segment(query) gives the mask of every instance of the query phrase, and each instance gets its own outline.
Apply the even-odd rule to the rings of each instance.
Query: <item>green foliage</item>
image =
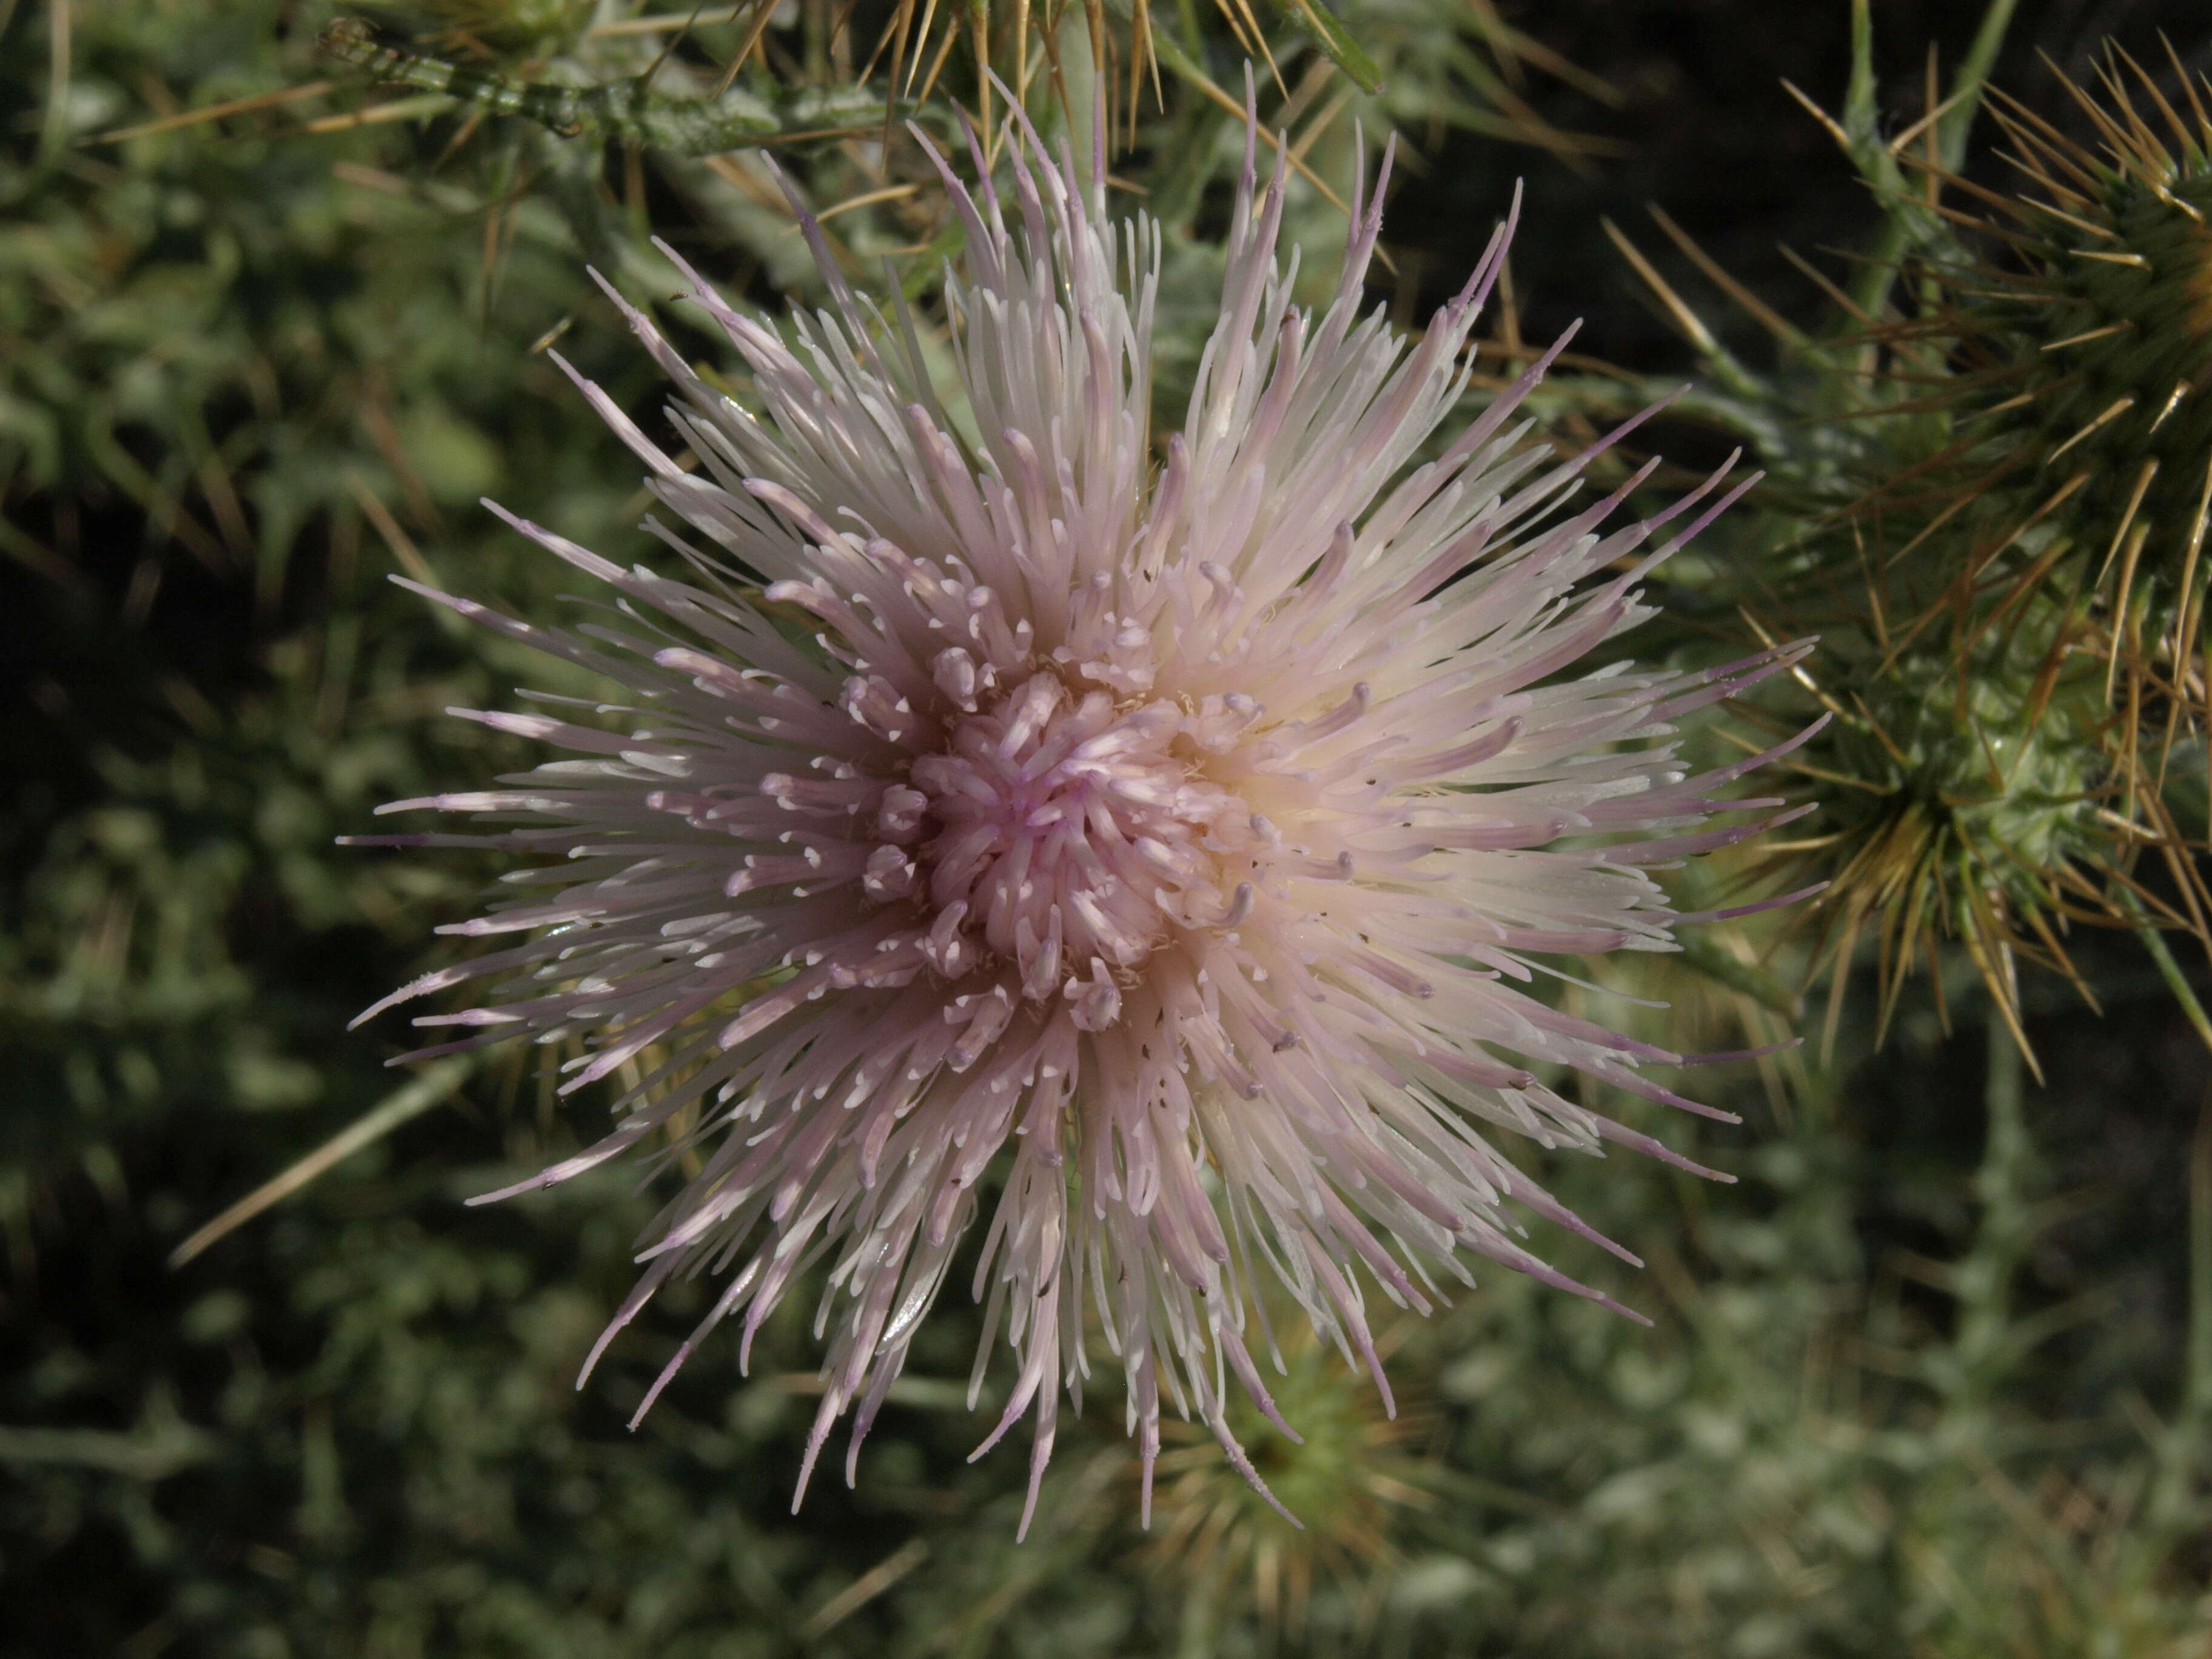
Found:
[[[651,74],[580,88],[525,82],[481,71],[473,71],[380,44],[359,19],[339,19],[327,27],[318,40],[323,51],[376,78],[474,102],[497,114],[524,117],[565,139],[588,135],[685,155],[715,154],[795,134],[860,128],[882,112],[881,102],[862,89],[802,89],[785,96],[732,86],[718,94],[692,99],[668,98],[653,90]]]

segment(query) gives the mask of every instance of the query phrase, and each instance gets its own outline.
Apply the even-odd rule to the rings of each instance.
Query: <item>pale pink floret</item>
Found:
[[[1372,1291],[1421,1311],[1479,1255],[1604,1302],[1528,1253],[1510,1204],[1592,1236],[1482,1137],[1481,1125],[1594,1153],[1607,1140],[1686,1162],[1542,1082],[1560,1066],[1709,1115],[1638,1070],[1680,1058],[1566,1015],[1524,993],[1539,954],[1669,949],[1679,916],[1646,870],[1762,828],[1698,829],[1710,814],[1775,805],[1721,797],[1758,759],[1687,777],[1667,738],[1676,719],[1795,660],[1796,647],[1694,675],[1561,672],[1644,616],[1638,580],[1722,505],[1702,489],[1660,520],[1598,533],[1626,491],[1548,522],[1589,458],[1557,464],[1510,423],[1541,361],[1432,462],[1404,471],[1466,386],[1465,347],[1510,234],[1502,227],[1467,288],[1410,343],[1358,310],[1383,190],[1356,208],[1342,277],[1318,318],[1295,307],[1277,248],[1280,179],[1256,203],[1248,144],[1221,307],[1182,429],[1156,452],[1147,428],[1156,227],[1108,220],[1100,179],[1022,134],[1012,147],[1012,205],[945,178],[968,237],[949,295],[962,395],[951,413],[931,389],[910,330],[832,281],[836,308],[795,324],[796,347],[694,283],[754,377],[758,415],[707,387],[636,311],[630,321],[685,396],[672,418],[702,466],[688,475],[592,386],[584,392],[650,468],[654,493],[707,549],[650,525],[683,558],[685,580],[618,567],[531,524],[518,528],[623,596],[623,613],[574,633],[542,630],[438,593],[440,603],[628,687],[646,723],[627,737],[540,715],[468,714],[580,753],[487,791],[394,805],[499,815],[522,826],[482,837],[392,837],[562,855],[465,932],[521,941],[416,981],[383,1004],[489,976],[489,1006],[417,1023],[490,1028],[450,1047],[559,1031],[592,1039],[566,1090],[648,1060],[606,1139],[510,1192],[557,1182],[623,1152],[696,1103],[703,1164],[653,1224],[641,1279],[600,1347],[677,1272],[728,1273],[722,1294],[661,1380],[723,1319],[741,1312],[744,1345],[802,1270],[827,1260],[825,1387],[805,1465],[849,1407],[855,1453],[988,1189],[998,1188],[973,1285],[989,1304],[971,1399],[1001,1329],[1018,1371],[990,1445],[1024,1414],[1035,1419],[1030,1504],[1093,1317],[1121,1362],[1149,1486],[1164,1391],[1257,1483],[1224,1417],[1227,1372],[1273,1416],[1246,1326],[1262,1279],[1275,1279],[1389,1395],[1364,1304]],[[820,629],[809,649],[738,593],[738,565]],[[1673,544],[1645,551],[1665,520],[1695,513]]]

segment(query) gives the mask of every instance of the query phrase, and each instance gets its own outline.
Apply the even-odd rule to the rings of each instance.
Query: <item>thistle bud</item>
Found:
[[[2069,140],[2014,100],[1992,94],[1993,110],[2010,143],[2009,161],[2027,184],[2015,197],[1978,191],[1990,210],[1980,228],[1989,255],[1940,273],[1942,301],[1931,313],[1951,334],[1957,429],[1972,442],[1959,487],[1982,497],[1971,518],[1984,530],[1975,580],[1987,586],[2091,592],[2106,655],[2131,678],[2153,674],[2152,701],[2204,708],[2202,555],[2212,475],[2212,119],[2185,74],[2179,110],[2136,64],[2116,53],[2100,76],[2102,97],[2065,83],[2101,140],[2094,151]],[[2014,532],[2032,522],[2049,526],[2042,545]]]

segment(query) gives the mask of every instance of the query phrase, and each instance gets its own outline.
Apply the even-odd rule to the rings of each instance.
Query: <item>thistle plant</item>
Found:
[[[2194,1007],[2160,932],[2185,929],[2212,945],[2203,871],[2203,674],[2195,593],[2212,458],[2191,400],[2205,356],[2198,218],[2204,151],[2177,117],[2165,148],[2109,75],[2110,109],[2073,88],[2112,146],[2094,158],[2014,103],[2002,118],[2032,192],[2017,199],[1960,177],[1965,144],[2010,5],[1996,3],[1951,89],[1897,138],[1878,134],[1867,8],[1856,9],[1856,68],[1840,118],[1814,110],[1852,157],[1887,215],[1883,246],[1847,289],[1807,266],[1837,304],[1832,332],[1809,337],[1747,295],[1663,217],[1684,251],[1769,325],[1784,361],[1767,374],[1729,355],[1639,252],[1619,240],[1705,356],[1711,379],[1690,407],[1755,444],[1771,472],[1738,557],[1748,588],[1711,595],[1739,606],[1759,639],[1820,634],[1822,657],[1797,672],[1778,708],[1807,695],[1835,719],[1796,760],[1820,809],[1817,829],[1772,851],[1793,879],[1832,882],[1806,915],[1818,933],[1813,970],[1831,975],[1831,1036],[1858,945],[1875,939],[1883,1024],[1917,966],[1940,976],[1944,946],[1955,941],[2023,1045],[2016,963],[2032,961],[2075,978],[2065,934],[2076,921],[2139,930],[2175,989]]]
[[[1543,148],[1575,162],[1612,147],[1547,123],[1522,95],[1530,72],[1567,82],[1601,102],[1618,103],[1620,94],[1509,23],[1490,5],[1425,0],[1358,9],[1349,24],[1315,0],[1255,6],[1237,0],[1158,15],[1142,0],[1097,0],[1001,9],[899,0],[866,40],[852,13],[812,0],[796,8],[803,38],[793,54],[781,42],[793,17],[767,1],[598,21],[589,7],[484,0],[429,0],[414,14],[420,30],[340,16],[321,32],[323,52],[374,80],[427,95],[371,106],[364,119],[461,113],[450,148],[462,148],[492,117],[518,117],[559,139],[617,143],[684,179],[691,157],[757,199],[762,178],[742,152],[761,143],[809,149],[803,183],[817,204],[855,215],[840,231],[884,218],[920,231],[910,198],[936,207],[933,178],[902,138],[908,118],[945,124],[951,102],[965,100],[988,137],[1006,99],[1036,111],[1086,106],[1094,76],[1105,84],[1109,148],[1159,148],[1173,196],[1196,191],[1218,169],[1220,130],[1243,118],[1231,64],[1249,61],[1285,95],[1282,120],[1310,119],[1285,150],[1293,168],[1340,212],[1343,200],[1308,158],[1322,135],[1364,118],[1370,129],[1452,126]],[[576,216],[574,175],[590,171],[589,149],[533,146],[536,171],[569,184],[554,193]],[[836,155],[815,140],[860,137],[872,125],[886,152]],[[510,190],[527,180],[511,161],[498,168]]]
[[[1705,357],[1691,388],[1528,368],[1504,285],[1459,294],[1457,229],[1609,154],[1576,133],[1607,88],[1556,56],[1592,13],[1477,0],[1073,6],[404,0],[316,42],[341,8],[43,0],[0,13],[0,578],[29,700],[9,722],[0,994],[12,1041],[0,1163],[0,1586],[18,1641],[58,1651],[708,1655],[1474,1654],[2194,1652],[2212,1432],[2212,1144],[2187,1018],[2203,824],[2201,448],[2120,313],[2183,324],[2203,121],[2166,58],[2014,86],[1992,133],[2043,178],[1966,148],[2005,4],[1951,86],[1885,112],[1865,53],[1833,125],[1885,211],[1851,261],[1806,260],[1836,318],[1740,358],[1667,289]],[[1688,418],[1753,448],[1766,477],[1668,557],[1729,485],[1638,466]],[[1602,302],[1584,261],[1524,219],[1511,255],[1522,292]],[[1364,127],[1433,166],[1382,243]],[[1645,45],[1606,56],[1638,119],[1680,112]],[[1828,1047],[1795,1048],[1807,960],[1832,976]],[[331,845],[393,796],[418,803],[386,852]],[[410,980],[428,1030],[349,1015]],[[814,1468],[848,1425],[867,1435],[851,1492]],[[1766,155],[1717,217],[1753,226]],[[1749,1052],[1685,1085],[1669,1059]]]
[[[1972,576],[2002,609],[2022,591],[2038,587],[2089,599],[2104,654],[2142,696],[2202,730],[2204,696],[2200,568],[2212,492],[2212,410],[2203,397],[2212,373],[2212,129],[2198,84],[2177,62],[2179,113],[2141,67],[2115,52],[2100,73],[2102,97],[2061,80],[2100,141],[2092,151],[2000,93],[1992,112],[2012,145],[2007,158],[2026,183],[2015,195],[1981,191],[1982,223],[1965,227],[1966,246],[1984,257],[1960,270],[1929,267],[1925,326],[1962,367],[1954,417],[1972,464],[1950,487],[1977,518],[1998,521],[1981,533],[1991,551]],[[2021,535],[2030,517],[2051,527],[2040,543]],[[1996,538],[2007,512],[2021,522],[2002,542]]]

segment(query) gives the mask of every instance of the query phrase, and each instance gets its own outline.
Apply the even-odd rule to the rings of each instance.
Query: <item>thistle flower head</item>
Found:
[[[1868,261],[1850,295],[1820,278],[1846,318],[1809,338],[1749,298],[1662,215],[1668,234],[1783,340],[1784,363],[1763,380],[1730,361],[1648,262],[1617,237],[1731,392],[1704,405],[1761,447],[1772,478],[1740,564],[1759,568],[1763,638],[1817,632],[1826,642],[1821,669],[1792,677],[1836,718],[1800,761],[1823,812],[1817,834],[1768,849],[1766,867],[1829,884],[1806,917],[1821,930],[1814,969],[1831,969],[1830,1038],[1856,943],[1877,940],[1881,1024],[1887,1026],[1909,972],[1960,943],[2024,1048],[2014,958],[2034,960],[2076,979],[2062,938],[2072,921],[2206,933],[2212,902],[2200,865],[2207,702],[2205,546],[2212,474],[2212,90],[2181,72],[2175,100],[2117,51],[2101,72],[2101,95],[2065,83],[2101,141],[2086,149],[2016,101],[1990,92],[2022,189],[2002,194],[1957,174],[1965,127],[1944,132],[1983,93],[1977,70],[1915,125],[1913,144],[1875,143],[1871,58],[1861,58],[1844,114],[1829,123],[1884,201],[1895,258]],[[2179,893],[2163,896],[2132,870],[2155,853]],[[1979,204],[1981,216],[1938,204],[1945,190]]]
[[[1989,93],[2021,190],[1999,194],[1909,153],[1933,193],[1947,187],[1978,201],[1982,217],[1955,211],[1908,262],[1917,300],[1911,316],[1876,318],[1869,339],[1889,354],[1890,401],[1883,425],[1905,441],[1862,459],[1850,519],[1901,568],[1891,581],[1964,621],[1960,637],[2021,626],[2035,607],[2081,599],[2094,629],[2073,642],[2103,657],[2159,724],[2169,711],[2200,722],[2207,708],[2203,649],[2206,513],[2212,507],[2212,112],[2178,61],[2179,103],[2116,48],[2100,74],[2102,94],[2063,82],[2100,142],[2086,148],[2002,92]]]
[[[1834,964],[1827,1041],[1832,1042],[1845,970],[1863,935],[1878,942],[1881,1028],[1893,1016],[1906,974],[1920,961],[1938,970],[1942,940],[1962,941],[2002,1017],[2021,1032],[2014,957],[2072,973],[2058,931],[2069,917],[2098,918],[2111,866],[2112,785],[2103,676],[2055,606],[2035,605],[2022,628],[1987,633],[1957,662],[1937,652],[1902,653],[1887,662],[1847,637],[1817,679],[1840,716],[1807,748],[1821,828],[1812,838],[1774,848],[1770,858],[1794,884],[1833,875],[1808,912]]]
[[[2185,70],[2179,111],[2141,69],[2116,52],[2102,75],[2104,98],[2064,83],[2102,142],[2095,152],[2071,142],[2015,101],[1996,95],[1995,113],[2013,143],[2012,160],[2028,187],[1996,204],[1986,228],[2008,249],[1955,284],[1949,323],[1980,368],[1972,396],[1986,408],[1977,426],[1988,447],[2033,477],[2031,488],[2071,497],[2051,516],[2078,544],[2074,560],[2094,562],[2112,655],[2167,660],[2176,689],[2203,707],[2202,655],[2189,612],[2201,623],[2204,513],[2212,503],[2212,118]],[[2059,560],[2018,561],[2022,580],[2042,580]],[[2138,84],[2130,89],[2120,72],[2124,62]]]
[[[1107,218],[1099,158],[1085,174],[1024,130],[1006,196],[944,176],[966,240],[946,295],[956,387],[933,390],[911,319],[851,293],[822,251],[835,307],[780,333],[693,287],[750,371],[756,410],[714,392],[632,310],[630,320],[684,394],[671,416],[701,467],[687,472],[593,386],[585,393],[642,460],[680,531],[649,521],[685,574],[619,566],[531,524],[520,529],[620,597],[605,623],[555,631],[434,594],[462,614],[628,687],[630,730],[493,712],[471,717],[574,752],[495,789],[396,804],[492,816],[488,837],[395,837],[566,856],[462,932],[513,942],[388,999],[489,981],[483,1006],[423,1022],[482,1028],[453,1045],[581,1034],[568,1091],[642,1065],[605,1139],[510,1191],[560,1182],[673,1132],[703,1160],[653,1225],[642,1276],[601,1346],[676,1273],[727,1275],[669,1373],[723,1320],[752,1332],[817,1261],[826,1384],[804,1467],[849,1409],[854,1453],[974,1224],[973,1290],[988,1306],[976,1380],[1002,1334],[1018,1372],[991,1442],[1033,1417],[1031,1498],[1053,1443],[1060,1389],[1087,1374],[1089,1322],[1119,1356],[1150,1489],[1163,1398],[1203,1422],[1256,1486],[1224,1409],[1230,1375],[1275,1419],[1246,1319],[1257,1285],[1273,1280],[1389,1395],[1365,1311],[1373,1293],[1421,1311],[1478,1256],[1595,1297],[1523,1248],[1515,1207],[1588,1233],[1485,1137],[1493,1128],[1592,1153],[1609,1141],[1686,1161],[1553,1086],[1570,1070],[1656,1102],[1704,1111],[1644,1072],[1680,1057],[1556,1012],[1530,984],[1546,955],[1668,947],[1680,916],[1647,869],[1753,833],[1707,817],[1775,804],[1723,796],[1757,758],[1692,776],[1668,738],[1676,720],[1801,655],[1795,648],[1694,675],[1573,671],[1586,652],[1637,621],[1660,525],[1720,510],[1711,483],[1656,520],[1599,532],[1621,495],[1556,518],[1584,465],[1521,446],[1512,416],[1541,362],[1433,458],[1407,471],[1465,386],[1462,349],[1505,250],[1504,227],[1466,288],[1409,343],[1359,307],[1383,189],[1358,205],[1341,278],[1318,315],[1292,303],[1295,261],[1278,259],[1281,182],[1258,193],[1249,154],[1233,211],[1223,301],[1182,432],[1149,442],[1147,367],[1158,228]]]

